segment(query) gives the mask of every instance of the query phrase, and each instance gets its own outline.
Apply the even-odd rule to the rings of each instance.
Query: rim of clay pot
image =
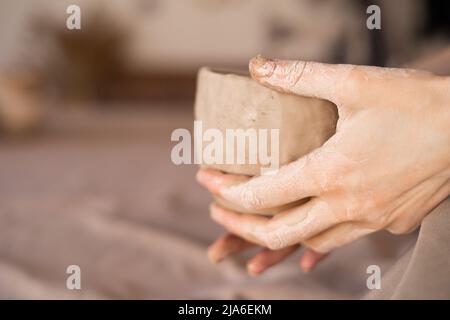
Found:
[[[223,68],[217,67],[219,68],[204,66],[206,67],[201,67],[199,71],[200,72],[204,70],[214,74],[223,75],[230,75],[244,78],[248,79],[252,79],[249,72],[242,69],[231,69]]]

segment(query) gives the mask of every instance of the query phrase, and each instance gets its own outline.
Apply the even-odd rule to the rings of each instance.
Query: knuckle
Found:
[[[345,221],[359,221],[361,220],[363,215],[361,211],[361,210],[358,209],[358,207],[347,207],[347,208],[343,215],[342,220]]]
[[[272,241],[267,244],[267,248],[268,248],[273,251],[278,250],[283,248],[285,247],[281,245],[277,242],[272,242]]]
[[[363,215],[364,210],[363,205],[362,207],[361,202],[358,197],[351,195],[346,197],[346,201],[343,207],[342,215],[339,217],[344,221],[358,221],[362,219],[364,214]]]
[[[324,254],[329,252],[331,249],[323,242],[312,239],[311,240],[307,240],[303,242],[304,245],[309,248],[318,253]]]
[[[354,161],[350,159],[347,155],[338,150],[336,146],[340,144],[341,135],[336,137],[332,137],[327,144],[313,151],[304,157],[304,167],[309,168],[309,172],[304,173],[311,181],[314,186],[319,190],[323,192],[340,191],[342,192],[352,187],[353,180],[357,181],[360,175],[357,173],[358,168]]]
[[[241,202],[243,207],[247,210],[258,210],[263,209],[264,205],[264,203],[262,199],[253,189],[246,187],[242,190],[241,197]]]
[[[348,91],[346,92],[359,92],[354,90],[359,90],[361,88],[361,84],[365,83],[367,79],[367,73],[363,70],[357,67],[354,67],[350,72],[345,80],[346,81],[341,82],[342,87]]]
[[[345,100],[348,101],[350,100],[357,101],[366,84],[368,81],[368,76],[366,71],[356,66],[352,68],[352,69],[343,80],[339,82],[338,87],[339,87],[336,94],[339,101]]]
[[[391,226],[387,228],[388,231],[393,234],[396,235],[402,234],[402,230],[396,226]]]
[[[409,233],[415,230],[416,226],[411,226],[407,224],[403,223],[393,223],[395,224],[391,224],[389,227],[385,228],[391,233],[396,235],[400,235]]]
[[[264,241],[265,246],[271,250],[278,250],[284,248],[286,245],[282,235],[279,232],[275,231],[274,232],[270,232],[266,234]]]
[[[389,223],[389,216],[384,214],[377,213],[369,214],[365,213],[361,218],[360,221],[364,223],[368,228],[375,230],[381,230],[386,228],[386,227]]]
[[[307,66],[308,62],[299,61],[295,61],[295,62],[289,65],[289,67],[284,70],[286,85],[288,88],[293,89],[299,84],[303,76],[304,71]]]
[[[388,225],[390,220],[390,216],[386,214],[382,214],[378,216],[378,220],[375,225],[378,230],[384,229]]]

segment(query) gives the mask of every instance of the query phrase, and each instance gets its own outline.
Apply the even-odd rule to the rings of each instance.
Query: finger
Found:
[[[371,228],[363,227],[353,222],[346,222],[340,224],[321,233],[307,240],[303,241],[303,244],[308,247],[319,253],[325,254],[336,248],[343,246],[360,238],[376,231],[376,229]]]
[[[220,189],[236,184],[238,184],[249,180],[249,176],[240,175],[226,174],[220,171],[212,169],[200,169],[197,173],[196,178],[199,183],[200,184],[208,189],[212,194],[217,195],[219,194]]]
[[[402,79],[412,76],[425,77],[429,74],[420,71],[409,69],[385,68],[370,66],[360,66],[344,64],[329,64],[296,60],[284,60],[268,59],[258,56],[250,60],[249,69],[251,74],[254,79],[262,84],[283,92],[287,92],[310,97],[314,97],[328,100],[333,102],[340,108],[344,107],[348,101],[352,101],[354,95],[360,91],[361,85],[370,85],[371,80],[381,81]],[[371,86],[371,88],[376,88],[376,86]],[[365,88],[370,91],[368,87]]]
[[[273,250],[265,249],[258,253],[253,258],[248,261],[247,266],[247,271],[251,276],[255,276],[259,275],[265,271],[269,268],[279,263],[285,259],[293,253],[300,245],[294,245],[292,246],[278,250]]]
[[[211,262],[216,263],[220,262],[229,256],[246,250],[251,248],[255,246],[254,244],[232,234],[225,234],[214,242],[208,249],[208,256]]]
[[[253,78],[262,84],[284,92],[287,92],[310,97],[314,97],[328,100],[336,103],[336,97],[342,94],[339,90],[343,81],[349,81],[351,71],[358,67],[351,65],[333,64],[328,64],[295,60],[282,60],[268,59],[258,56],[250,60],[249,67],[250,72]]]
[[[264,244],[261,240],[254,236],[252,229],[262,226],[270,219],[268,217],[256,215],[248,214],[241,214],[237,212],[226,209],[222,207],[217,204],[213,203],[210,207],[210,214],[212,219],[216,222],[220,224],[229,232],[235,235],[253,243],[259,245],[264,246]]]
[[[303,240],[308,239],[325,230],[341,222],[339,216],[334,213],[326,202],[314,199],[305,204],[282,212],[271,218],[256,215],[246,214],[242,214],[222,208],[215,204],[211,205],[211,216],[213,220],[225,227],[228,231],[249,241],[274,250],[281,249],[299,243]]]
[[[345,173],[352,165],[351,161],[335,150],[332,142],[330,144],[317,149],[305,156],[287,165],[280,168],[275,174],[256,177],[242,183],[230,186],[225,186],[217,185],[220,196],[226,200],[249,211],[257,211],[277,207],[305,198],[315,196],[319,196],[326,192],[331,190],[339,184]]]
[[[319,262],[329,255],[317,252],[311,249],[306,249],[306,250],[300,259],[299,265],[303,272],[308,272],[314,269]]]

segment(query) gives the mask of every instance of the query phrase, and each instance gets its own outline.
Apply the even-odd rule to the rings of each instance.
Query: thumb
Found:
[[[309,97],[325,99],[335,103],[342,102],[340,98],[345,96],[345,92],[343,92],[343,83],[347,84],[354,77],[348,77],[354,69],[360,66],[337,64],[328,64],[295,60],[282,60],[268,59],[258,56],[251,59],[249,65],[249,69],[253,79],[264,85],[279,91],[291,93]],[[352,87],[345,85],[348,88]]]

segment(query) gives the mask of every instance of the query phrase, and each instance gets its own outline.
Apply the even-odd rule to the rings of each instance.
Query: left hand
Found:
[[[209,247],[208,252],[209,259],[214,263],[218,263],[230,256],[248,250],[257,246],[257,245],[231,233],[227,233],[219,238]],[[271,250],[265,247],[247,262],[247,272],[252,276],[258,276],[271,267],[281,262],[295,252],[301,247],[298,243],[282,249],[275,250]],[[201,169],[198,175],[200,182],[214,195],[219,196],[219,190],[221,187],[228,186],[244,182],[249,179],[248,177],[222,173],[220,171],[209,169]],[[304,272],[309,272],[328,254],[323,254],[316,252],[312,249],[306,248],[300,260],[299,265]],[[214,212],[229,211],[215,204],[211,204],[211,212],[214,217]],[[213,179],[201,180],[202,176],[214,177]]]

